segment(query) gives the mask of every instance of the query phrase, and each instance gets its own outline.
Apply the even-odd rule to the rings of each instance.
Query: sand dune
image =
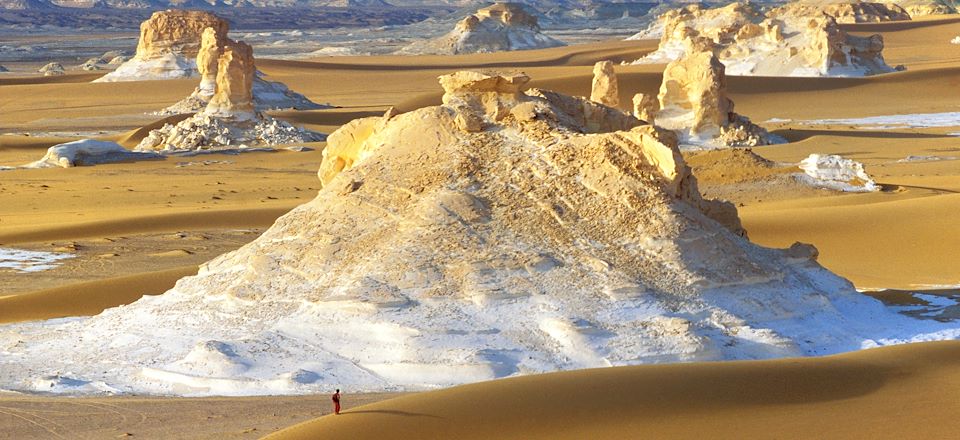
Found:
[[[164,292],[173,286],[177,280],[185,276],[193,275],[198,271],[196,267],[191,266],[155,272],[125,276],[99,281],[87,282],[33,292],[28,294],[8,296],[0,298],[0,323],[5,323],[97,314],[107,308],[130,303],[145,295],[156,295]]]
[[[448,438],[469,439],[694,438],[728,439],[805,438],[951,438],[960,426],[954,417],[960,407],[955,395],[960,386],[960,343],[952,341],[883,348],[830,357],[780,360],[638,366],[564,372],[486,382],[397,398],[345,410],[339,417],[331,415],[285,429],[264,439],[281,440],[328,438],[374,439]]]

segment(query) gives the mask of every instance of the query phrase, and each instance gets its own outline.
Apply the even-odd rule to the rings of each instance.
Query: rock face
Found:
[[[619,92],[617,79],[612,61],[602,61],[596,63],[593,70],[594,77],[592,81],[591,96],[590,100],[610,107],[617,107],[619,104]]]
[[[0,326],[0,389],[75,392],[81,384],[116,392],[196,394],[265,394],[318,392],[338,385],[364,391],[418,389],[554,370],[657,362],[818,355],[907,340],[949,338],[957,325],[915,320],[894,313],[815,263],[813,249],[797,245],[793,251],[760,248],[742,237],[733,205],[703,200],[671,132],[641,123],[626,113],[582,99],[542,90],[525,90],[528,77],[461,73],[443,77],[444,105],[353,121],[333,134],[322,166],[324,185],[315,199],[284,215],[258,239],[203,266],[198,275],[180,280],[172,290],[90,318]]]
[[[665,69],[658,99],[660,108],[656,121],[657,125],[677,131],[685,143],[709,147],[725,147],[766,145],[778,141],[763,129],[753,124],[747,118],[734,113],[734,103],[726,95],[725,67],[710,49],[710,44],[706,42],[706,49],[697,46],[695,40],[690,40],[684,57],[668,64]]]
[[[217,77],[219,58],[226,38],[218,35],[214,28],[206,28],[203,32],[201,38],[201,45],[197,55],[196,62],[201,81],[198,87],[197,92],[201,97],[205,97],[207,101],[212,98],[216,90]]]
[[[640,120],[653,124],[659,109],[659,103],[657,97],[651,95],[640,93],[636,93],[633,98],[633,115]]]
[[[150,18],[141,24],[138,44],[135,56],[112,72],[97,80],[101,82],[152,80],[195,77],[199,74],[195,61],[201,46],[201,36],[205,29],[210,28],[214,30],[218,41],[225,40],[229,25],[226,21],[209,12],[177,10],[156,11]]]
[[[698,40],[710,43],[730,75],[792,76],[859,76],[890,72],[894,70],[885,63],[882,55],[883,41],[881,36],[859,37],[848,34],[840,28],[836,20],[822,12],[812,12],[805,6],[783,7],[761,14],[749,5],[735,3],[723,8],[711,9],[690,6],[666,13],[661,18],[663,33],[658,50],[639,60],[635,63],[663,63],[682,58],[689,40]]]
[[[324,140],[324,135],[303,130],[259,113],[254,106],[254,84],[256,72],[252,49],[247,43],[226,40],[218,55],[213,95],[202,111],[175,125],[167,124],[162,128],[152,131],[141,141],[135,150],[172,152],[202,149],[244,148],[306,142]],[[211,61],[204,63],[205,72],[212,65]],[[198,88],[197,94],[203,90]]]
[[[452,32],[435,39],[417,42],[401,50],[402,54],[445,54],[486,53],[504,51],[535,49],[562,46],[566,44],[542,33],[535,16],[526,11],[523,5],[516,3],[498,3],[482,9],[460,21]]]
[[[254,117],[253,93],[253,83],[256,73],[252,47],[243,42],[236,42],[230,41],[223,49],[218,58],[215,92],[204,112],[212,116],[248,118]]]

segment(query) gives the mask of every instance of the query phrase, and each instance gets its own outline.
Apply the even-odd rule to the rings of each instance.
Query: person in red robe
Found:
[[[336,392],[332,395],[332,400],[334,407],[334,413],[338,415],[340,414],[341,405],[340,404],[340,390],[336,388]]]

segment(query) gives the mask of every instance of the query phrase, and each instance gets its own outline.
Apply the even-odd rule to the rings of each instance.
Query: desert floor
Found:
[[[794,168],[761,166],[728,153],[688,155],[706,195],[734,200],[752,241],[783,248],[798,240],[820,248],[819,262],[865,289],[942,289],[934,294],[955,295],[947,286],[960,285],[960,233],[960,159],[898,162],[910,156],[960,157],[958,127],[858,129],[856,125],[803,122],[822,119],[957,111],[960,94],[960,47],[948,42],[960,33],[960,18],[953,16],[907,22],[848,26],[854,33],[883,33],[889,65],[905,64],[907,71],[866,78],[788,78],[728,77],[728,88],[738,111],[792,142],[788,144],[755,148],[752,152],[777,163],[794,164],[811,153],[839,154],[860,161],[885,189],[876,193],[848,194],[802,187],[783,177]],[[164,291],[208,259],[249,242],[281,214],[313,197],[320,185],[315,174],[322,157],[322,142],[307,152],[216,154],[66,169],[21,169],[0,171],[0,247],[74,253],[56,269],[26,274],[0,269],[0,323],[88,314]],[[534,78],[533,86],[588,96],[593,62],[600,60],[631,61],[656,47],[656,41],[624,42],[614,41],[536,51],[444,57],[340,57],[301,61],[257,60],[260,70],[316,101],[340,106],[329,110],[274,113],[290,122],[328,133],[353,118],[380,114],[392,106],[402,111],[440,102],[441,92],[435,77],[462,68],[525,72]],[[590,377],[643,376],[635,393],[654,389],[690,392],[667,379],[685,369],[710,375],[762,373],[791,392],[796,365],[809,366],[823,378],[831,369],[852,380],[830,381],[821,391],[817,381],[803,381],[814,404],[758,398],[736,406],[734,397],[719,399],[733,410],[688,395],[704,425],[719,421],[707,413],[759,412],[760,404],[775,403],[769,413],[736,418],[742,431],[780,425],[788,411],[820,411],[825,417],[854,416],[868,406],[932,423],[939,410],[959,408],[934,392],[927,401],[929,414],[899,404],[883,408],[884,398],[909,386],[941,392],[945,383],[958,390],[957,376],[936,376],[937,368],[954,365],[959,351],[952,343],[897,349],[824,359],[660,367],[607,373],[596,371],[560,376],[587,387]],[[164,122],[147,114],[180,100],[194,88],[195,80],[126,83],[88,83],[100,74],[76,73],[57,78],[0,76],[0,166],[17,166],[39,159],[47,147],[66,140],[94,136],[134,146],[148,129]],[[139,429],[144,436],[167,437],[174,432],[191,433],[217,414],[233,414],[210,433],[239,433],[257,420],[258,434],[320,414],[315,397],[290,398],[283,424],[264,415],[258,399],[213,399],[200,405],[194,399],[55,399],[15,396],[0,399],[0,439],[13,429],[58,429],[89,424],[85,429],[57,431],[62,436],[97,437],[111,428],[117,435]],[[134,428],[139,416],[86,417],[82,420],[56,419],[30,408],[41,404],[52,411],[64,411],[63,405],[142,405],[153,428]],[[628,106],[634,93],[657,93],[663,65],[618,66],[622,107]],[[431,424],[434,419],[396,413],[461,391],[397,400],[404,405],[367,416]],[[347,417],[317,426],[359,430]],[[896,354],[919,357],[922,352],[930,365],[917,362],[898,363]],[[879,399],[855,411],[853,396]],[[900,303],[914,301],[907,293],[883,298]],[[183,417],[161,418],[163,410],[176,414],[181,404]],[[589,420],[600,425],[608,416],[599,411]],[[851,363],[861,365],[860,374],[849,373]],[[852,379],[875,371],[878,378]],[[670,421],[683,414],[668,414],[656,412]]]

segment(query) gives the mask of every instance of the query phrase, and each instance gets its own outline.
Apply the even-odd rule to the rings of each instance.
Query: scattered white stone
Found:
[[[62,260],[70,259],[76,256],[68,253],[33,251],[9,248],[0,248],[0,269],[10,269],[22,273],[36,272],[48,270],[55,268],[60,265]]]
[[[134,152],[126,149],[114,142],[85,139],[56,145],[49,148],[43,158],[24,167],[31,168],[37,168],[86,166],[100,164],[117,162],[160,158],[161,156],[152,152]]]
[[[806,173],[800,176],[802,181],[813,186],[848,192],[870,192],[877,191],[881,188],[865,171],[862,163],[836,155],[828,155],[812,154],[800,162],[799,167]]]

